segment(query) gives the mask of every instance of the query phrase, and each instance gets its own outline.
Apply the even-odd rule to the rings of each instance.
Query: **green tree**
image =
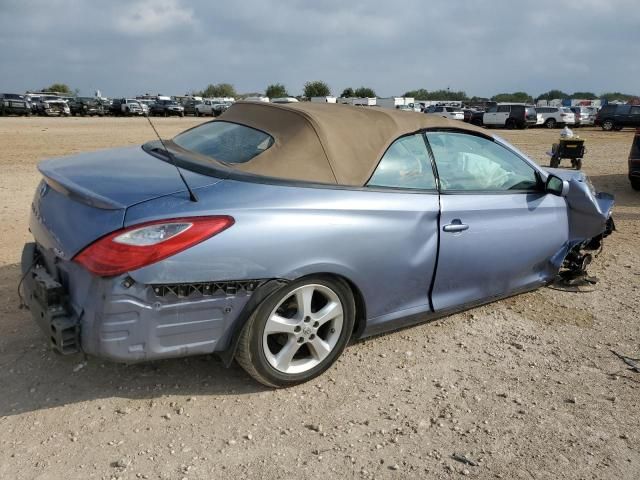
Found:
[[[598,98],[593,92],[574,92],[569,98],[576,99],[594,100]]]
[[[349,87],[348,87],[344,89],[340,96],[342,98],[347,98],[354,97],[355,95],[353,88]]]
[[[406,97],[411,97],[417,100],[427,100],[429,96],[429,92],[425,89],[421,88],[421,89],[414,90],[406,92],[403,96]]]
[[[492,97],[492,100],[496,102],[526,103],[532,103],[533,101],[531,96],[525,92],[515,92],[513,93],[501,93],[496,95]]]
[[[426,100],[435,100],[458,101],[466,101],[468,98],[466,92],[462,91],[452,91],[448,89],[444,90],[443,89],[434,91],[428,93]]]
[[[267,87],[264,95],[270,98],[288,97],[289,95],[286,88],[283,84],[278,83],[272,84]]]
[[[557,89],[553,89],[540,95],[537,99],[538,100],[547,100],[547,101],[555,99],[562,99],[569,98],[569,94]]]
[[[72,95],[73,93],[72,89],[66,84],[62,83],[55,83],[50,86],[46,88],[43,89],[43,91],[49,91],[56,92],[67,95]]]
[[[363,98],[367,97],[371,98],[377,96],[374,90],[368,87],[358,87],[354,92],[354,96],[359,98]]]
[[[304,96],[308,98],[317,97],[330,96],[331,92],[328,84],[322,81],[310,81],[305,83],[304,88]]]
[[[221,83],[217,84],[210,84],[202,91],[200,96],[209,98],[214,97],[236,97],[237,93],[232,85],[228,83]]]
[[[634,95],[622,93],[620,92],[606,92],[608,93],[604,93],[599,97],[606,100],[610,102],[611,101],[618,101],[627,102],[635,97],[634,96]]]

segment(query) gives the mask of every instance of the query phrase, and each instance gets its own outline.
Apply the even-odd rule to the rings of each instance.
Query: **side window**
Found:
[[[630,114],[633,115],[640,115],[640,106],[632,106],[630,110]]]
[[[428,132],[426,136],[434,154],[442,191],[502,191],[517,190],[534,191],[538,189],[538,180],[534,169],[518,156],[507,148],[493,141],[473,135],[449,132]]]
[[[500,112],[509,112],[510,110],[510,106],[506,105],[499,105],[497,111]]]
[[[486,113],[493,113],[497,112],[497,106],[493,106],[489,108]]]
[[[385,187],[411,189],[435,190],[436,184],[431,163],[422,134],[415,134],[397,139],[386,151],[369,181],[367,187]]]

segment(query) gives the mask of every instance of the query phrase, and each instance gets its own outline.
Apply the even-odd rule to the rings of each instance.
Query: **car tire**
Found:
[[[574,164],[576,170],[581,170],[582,168],[582,159],[576,159],[574,163]]]
[[[603,121],[601,126],[602,130],[606,131],[610,131],[614,130],[616,126],[612,119],[607,119]]]
[[[235,357],[239,365],[253,378],[264,385],[277,388],[293,386],[311,380],[329,369],[345,348],[351,336],[355,320],[355,303],[349,286],[342,280],[327,276],[314,276],[303,278],[289,284],[270,295],[258,306],[242,329]]]
[[[551,118],[550,118],[546,120],[544,124],[546,128],[552,129],[556,127],[557,123],[555,119]]]
[[[630,178],[630,180],[631,186],[633,190],[640,191],[640,178]]]
[[[513,118],[508,118],[505,124],[506,129],[512,130],[516,128],[517,127],[516,122]]]
[[[195,117],[199,117],[199,111],[197,110],[195,110],[194,115]]]

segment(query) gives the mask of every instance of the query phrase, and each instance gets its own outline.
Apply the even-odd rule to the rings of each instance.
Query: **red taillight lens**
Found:
[[[74,259],[94,274],[101,276],[114,276],[152,264],[189,248],[219,233],[233,225],[234,219],[228,216],[209,216],[207,217],[191,217],[168,219],[140,224],[116,231],[98,240],[79,253]]]

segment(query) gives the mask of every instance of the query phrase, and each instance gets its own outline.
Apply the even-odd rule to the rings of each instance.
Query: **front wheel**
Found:
[[[552,129],[556,127],[556,120],[552,118],[550,118],[546,120],[545,125],[547,128]]]
[[[324,276],[309,277],[293,282],[270,296],[255,310],[241,332],[235,360],[257,381],[270,387],[287,387],[308,381],[323,373],[333,364],[345,348],[353,330],[355,318],[355,303],[350,289],[344,281]]]
[[[614,129],[615,127],[615,125],[613,121],[609,119],[602,121],[602,130],[606,131],[610,131]]]

